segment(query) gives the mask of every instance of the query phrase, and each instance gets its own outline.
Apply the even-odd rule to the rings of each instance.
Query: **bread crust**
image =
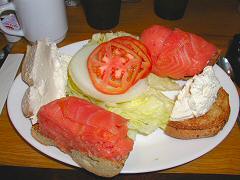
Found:
[[[220,88],[218,92],[217,98],[216,100],[210,109],[207,113],[201,116],[196,118],[192,118],[180,121],[169,121],[165,130],[165,133],[170,136],[173,137],[181,139],[192,139],[197,138],[210,137],[216,135],[225,125],[229,118],[230,113],[229,96],[227,92],[222,88]]]
[[[24,94],[23,98],[22,99],[21,105],[22,111],[25,117],[29,118],[29,117],[33,116],[33,112],[32,108],[30,104],[30,97],[29,99],[30,93],[30,87],[28,87]]]
[[[33,80],[32,75],[33,66],[34,62],[33,61],[36,50],[36,45],[32,46],[27,45],[29,46],[27,46],[27,51],[22,64],[22,68],[21,73],[23,81],[26,83],[30,86],[34,85],[33,84]]]
[[[118,175],[121,171],[127,158],[124,159],[120,161],[113,161],[106,159],[96,157],[83,152],[78,151],[74,150],[71,150],[71,152],[67,152],[75,162],[81,167],[99,176],[108,177],[112,177]],[[54,141],[48,138],[43,136],[39,131],[39,127],[38,123],[32,126],[31,131],[32,136],[39,142],[44,145],[49,146],[53,146],[57,147]],[[65,153],[67,153],[66,152],[62,151]]]
[[[27,47],[27,51],[22,64],[21,76],[23,81],[29,86],[24,95],[22,100],[21,105],[22,111],[25,117],[29,118],[29,117],[33,116],[33,110],[30,104],[30,87],[33,86],[34,82],[33,83],[32,73],[34,61],[33,61],[37,46],[37,44],[36,44],[32,46],[28,45]]]

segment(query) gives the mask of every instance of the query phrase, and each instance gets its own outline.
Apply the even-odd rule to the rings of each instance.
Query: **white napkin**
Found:
[[[0,70],[0,115],[3,107],[7,98],[8,94],[9,91],[15,78],[17,72],[22,60],[24,55],[22,54],[9,54],[7,58],[2,66]]]

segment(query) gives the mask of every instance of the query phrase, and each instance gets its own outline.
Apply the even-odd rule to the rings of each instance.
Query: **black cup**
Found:
[[[154,3],[154,10],[156,14],[160,17],[164,19],[171,20],[175,20],[180,19],[184,16],[185,10],[187,6],[188,2],[188,0],[155,0]]]
[[[96,29],[104,30],[105,29],[109,29],[115,27],[119,22],[120,11],[121,5],[121,0],[83,0],[81,1],[85,12],[88,24],[92,27]]]

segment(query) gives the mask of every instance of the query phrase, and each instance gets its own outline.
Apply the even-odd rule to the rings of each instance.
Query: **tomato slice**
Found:
[[[151,67],[152,62],[151,64],[150,52],[149,51],[142,42],[130,36],[122,36],[124,37],[120,37],[112,39],[111,41],[114,41],[122,44],[126,46],[132,50],[140,57],[142,61],[140,70],[137,76],[135,81],[137,82],[140,79],[144,78],[150,73],[152,65]]]
[[[136,78],[138,75],[141,68],[142,60],[135,52],[127,47],[123,44],[113,41],[109,41],[99,45],[90,55],[88,58],[88,62],[87,64],[90,77],[96,89],[103,93],[112,95],[117,94],[121,94],[125,92],[136,82]]]

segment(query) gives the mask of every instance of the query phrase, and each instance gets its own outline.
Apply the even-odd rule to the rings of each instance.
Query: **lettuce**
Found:
[[[159,77],[156,75],[152,73],[150,73],[147,78],[149,86],[150,86],[156,89],[163,91],[176,91],[181,89],[180,85],[173,80],[167,77]]]
[[[96,44],[94,43],[100,44],[104,42],[108,41],[117,37],[125,36],[129,36],[133,37],[137,39],[138,39],[140,38],[129,33],[121,31],[118,32],[114,32],[116,33],[111,32],[107,33],[96,33],[92,35],[92,39],[87,43],[89,44],[93,44],[91,43]]]
[[[160,128],[165,129],[165,128],[170,117],[171,112],[174,104],[174,101],[168,98],[164,95],[160,91],[153,88],[149,88],[147,92],[135,99],[131,101],[122,103],[119,103],[112,106],[107,105],[106,109],[117,114],[118,114],[127,119],[129,119],[129,129],[137,131],[139,133],[147,135],[151,133],[160,127]]]
[[[129,128],[129,137],[134,138],[137,133],[146,135],[150,134],[158,128],[165,129],[165,128],[170,117],[171,112],[174,104],[174,101],[165,96],[161,91],[150,87],[147,91],[140,96],[131,101],[126,102],[122,103],[112,103],[112,104],[99,101],[82,93],[82,92],[74,83],[68,75],[68,80],[67,95],[76,96],[86,100],[104,108],[121,116],[129,120],[128,126]]]

